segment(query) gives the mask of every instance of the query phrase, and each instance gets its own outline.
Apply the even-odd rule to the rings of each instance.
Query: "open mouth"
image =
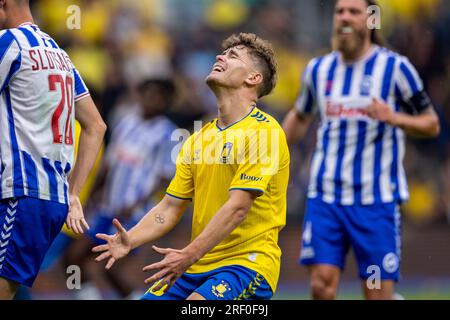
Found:
[[[216,64],[213,66],[213,70],[212,71],[220,73],[224,71],[225,71],[224,67],[218,64]]]
[[[339,30],[339,34],[342,35],[350,35],[354,33],[354,29],[353,28],[349,26],[344,26],[346,27],[341,27]]]

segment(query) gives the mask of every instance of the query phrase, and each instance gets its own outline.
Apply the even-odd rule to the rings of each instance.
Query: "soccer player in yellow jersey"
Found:
[[[165,257],[160,262],[147,266],[142,270],[156,272],[144,282],[153,285],[141,299],[148,300],[159,300],[270,299],[275,291],[279,275],[281,251],[277,243],[279,231],[285,226],[286,196],[289,173],[289,153],[284,133],[276,120],[256,107],[257,99],[272,92],[276,82],[276,63],[271,45],[253,34],[241,34],[229,37],[223,43],[224,52],[218,56],[206,82],[217,98],[218,117],[188,139],[183,146],[177,161],[176,174],[163,200],[155,207],[131,230],[126,231],[117,220],[112,221],[118,231],[115,235],[98,234],[98,238],[105,240],[106,244],[93,248],[94,252],[100,253],[96,260],[109,259],[105,268],[111,268],[115,261],[126,256],[132,249],[160,238],[171,230],[178,222],[192,199],[194,206],[191,242],[181,250],[152,247],[157,252]]]

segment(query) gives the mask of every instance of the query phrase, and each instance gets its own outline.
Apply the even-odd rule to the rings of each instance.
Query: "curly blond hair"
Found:
[[[241,33],[238,35],[234,34],[223,41],[222,46],[223,50],[238,46],[245,46],[248,50],[249,55],[253,58],[259,67],[263,77],[263,83],[258,89],[258,99],[271,93],[276,86],[277,68],[277,64],[274,51],[272,45],[266,40],[260,38],[252,33]]]

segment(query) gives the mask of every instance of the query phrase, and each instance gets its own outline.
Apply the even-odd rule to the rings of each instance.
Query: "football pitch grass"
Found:
[[[396,286],[396,292],[406,300],[450,300],[450,278],[422,278],[424,279],[402,280]],[[298,285],[282,285],[278,288],[278,292],[273,298],[273,300],[310,300],[309,291],[306,283],[302,283]],[[356,282],[346,282],[342,283],[339,289],[337,297],[338,300],[363,300],[362,291],[360,288],[361,284],[355,281]]]

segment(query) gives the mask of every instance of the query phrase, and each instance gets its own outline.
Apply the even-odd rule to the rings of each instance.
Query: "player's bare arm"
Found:
[[[75,109],[75,116],[82,128],[79,140],[79,147],[76,162],[72,173],[69,179],[69,196],[70,206],[68,216],[66,222],[67,226],[77,234],[84,233],[83,228],[88,229],[89,227],[85,219],[82,207],[79,199],[79,195],[84,184],[95,162],[103,140],[104,135],[106,131],[106,125],[103,121],[91,97],[89,96],[76,102]]]
[[[288,114],[285,119],[282,126],[285,133],[288,145],[292,145],[299,141],[305,136],[310,125],[312,121],[312,117],[304,115],[302,115],[293,108]]]
[[[116,218],[113,223],[118,232],[114,235],[96,234],[97,238],[104,240],[108,243],[93,248],[92,251],[100,254],[95,260],[99,262],[109,258],[105,268],[109,270],[117,260],[123,258],[132,250],[146,243],[154,241],[162,237],[176,226],[180,220],[190,201],[179,199],[166,195],[161,202],[146,214],[137,225],[127,232]]]
[[[429,138],[438,136],[440,132],[440,126],[438,116],[431,105],[419,114],[413,115],[394,111],[391,107],[377,99],[373,99],[373,103],[367,108],[368,116],[373,119],[385,122],[392,126],[401,128],[408,134],[415,137]]]
[[[144,272],[159,270],[158,272],[145,280],[145,284],[151,284],[161,279],[152,291],[157,291],[163,288],[166,293],[175,282],[190,266],[196,262],[226,238],[236,228],[245,220],[247,213],[255,200],[257,195],[248,191],[234,190],[230,193],[229,200],[221,207],[202,232],[198,237],[182,250],[153,248],[157,252],[165,256],[163,260],[143,268]]]

